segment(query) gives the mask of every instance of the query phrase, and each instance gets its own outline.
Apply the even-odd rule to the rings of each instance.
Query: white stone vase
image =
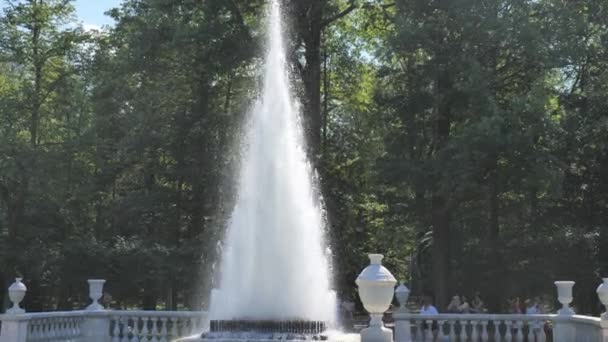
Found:
[[[603,282],[603,283],[599,285],[596,291],[600,301],[605,307],[606,311],[601,316],[603,320],[608,320],[608,278],[602,278]]]
[[[388,310],[392,301],[394,293],[394,287],[397,282],[394,276],[381,263],[384,255],[378,254],[369,254],[370,264],[360,274],[356,280],[359,295],[364,307],[370,314],[371,318],[370,323],[370,327],[361,331],[361,342],[392,342],[393,338],[392,331],[384,327],[382,320],[384,312]]]
[[[14,283],[8,288],[9,298],[13,304],[11,308],[7,310],[7,314],[22,314],[26,311],[20,307],[20,304],[23,300],[27,291],[27,287],[22,282],[22,278],[17,277]]]
[[[557,288],[558,296],[558,301],[562,304],[562,308],[558,312],[559,315],[575,315],[574,311],[571,309],[569,305],[573,300],[572,290],[575,283],[574,281],[554,281]]]
[[[89,295],[92,302],[86,309],[91,311],[104,310],[104,307],[98,302],[103,295],[103,287],[106,281],[102,279],[88,279],[89,289]]]
[[[399,311],[402,312],[407,312],[407,306],[406,306],[408,298],[409,298],[410,290],[406,287],[404,283],[401,283],[397,288],[395,291],[395,296],[400,305]]]

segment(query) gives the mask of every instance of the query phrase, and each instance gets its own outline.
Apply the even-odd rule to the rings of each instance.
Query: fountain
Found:
[[[328,259],[324,243],[324,218],[314,189],[311,168],[306,155],[302,127],[297,104],[291,94],[282,35],[281,15],[278,0],[272,0],[269,11],[268,49],[265,61],[263,91],[250,114],[239,181],[239,191],[224,240],[218,287],[212,291],[210,311],[210,331],[203,334],[204,340],[215,339],[229,340],[256,339],[323,340],[328,327],[335,323],[335,296],[331,290]]]

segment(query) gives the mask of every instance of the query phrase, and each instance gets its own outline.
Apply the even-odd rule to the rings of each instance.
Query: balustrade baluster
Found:
[[[493,342],[500,342],[502,341],[500,329],[501,327],[501,321],[494,320],[492,323],[493,329],[494,329],[493,338]]]
[[[46,328],[44,319],[40,319],[37,321],[38,329],[38,336],[37,336],[39,340],[44,338],[46,337],[45,334],[46,334],[45,330]]]
[[[195,318],[191,318],[190,321],[189,327],[189,331],[188,331],[187,335],[191,335],[196,332],[196,322]]]
[[[82,336],[83,331],[82,328],[83,318],[79,318],[77,322],[76,329],[77,336]]]
[[[55,320],[55,338],[65,338],[65,329],[64,325],[65,325],[66,318],[60,317],[61,318]]]
[[[172,338],[176,338],[179,337],[178,334],[177,326],[178,324],[178,319],[172,317],[168,319],[171,323],[170,336],[168,337]]]
[[[415,340],[418,341],[423,341],[424,339],[424,321],[422,320],[415,322],[416,328],[416,335]]]
[[[158,341],[159,337],[159,335],[158,318],[154,317],[151,317],[150,319],[151,323],[150,332],[151,338],[149,338],[153,341]]]
[[[77,338],[79,337],[81,332],[80,329],[80,318],[72,318],[71,324],[72,322],[71,333],[73,338]]]
[[[50,320],[48,319],[44,319],[44,325],[42,326],[46,327],[45,332],[43,335],[44,338],[48,338],[49,339],[53,337],[53,332],[54,334],[53,327],[53,326]]]
[[[132,324],[131,328],[131,332],[132,336],[131,341],[135,342],[139,342],[143,340],[140,339],[141,333],[140,323],[140,318],[138,317],[133,317],[131,320]]]
[[[467,340],[468,338],[467,332],[466,329],[467,322],[462,320],[460,320],[459,323],[460,327],[460,331],[458,333],[458,340],[463,342]]]
[[[60,323],[59,333],[61,338],[68,338],[72,337],[71,335],[70,328],[71,318],[63,318]]]
[[[45,323],[43,319],[42,319],[38,321],[38,336],[37,336],[39,340],[45,338]]]
[[[119,320],[121,334],[120,332],[120,342],[129,342],[131,339],[131,335],[130,337],[131,332],[131,328],[129,326],[129,319],[124,317],[120,317]]]
[[[484,320],[485,321],[481,321],[481,330],[482,328],[481,335],[481,340],[484,342],[485,342],[489,341],[488,328],[488,326],[489,322]]]
[[[474,342],[479,342],[478,321],[472,321],[474,320],[470,321],[471,327],[471,341]]]
[[[523,342],[523,340],[524,334],[523,336],[524,322],[522,321],[518,321],[517,324],[518,329],[517,330],[517,341],[519,342]]]
[[[512,321],[505,321],[504,323],[506,328],[505,333],[505,341],[508,342],[512,342],[513,340],[513,336],[512,334],[514,325]]]
[[[167,323],[167,318],[165,317],[161,317],[160,320],[160,333],[158,337],[158,341],[161,342],[168,342],[169,340],[168,336]]]
[[[32,320],[29,325],[28,328],[28,337],[33,340],[35,341],[37,337],[37,328],[36,321],[34,320]]]
[[[142,324],[140,341],[148,341],[149,333],[150,333],[149,328],[149,317],[142,317],[141,320]]]
[[[449,341],[451,342],[455,342],[456,340],[456,321],[449,321]]]
[[[67,317],[65,323],[65,327],[64,336],[65,336],[69,339],[73,339],[77,337],[75,332],[76,328],[76,317]]]
[[[430,342],[434,341],[433,340],[433,321],[431,320],[427,320],[426,322],[427,324],[425,332],[425,341]]]
[[[120,325],[119,318],[114,316],[112,316],[111,320],[111,324],[113,324],[112,331],[112,342],[120,342]]]

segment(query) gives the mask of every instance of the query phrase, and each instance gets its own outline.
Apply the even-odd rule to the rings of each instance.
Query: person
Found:
[[[420,310],[420,314],[423,315],[438,315],[438,312],[436,308],[432,303],[432,299],[428,296],[423,297],[423,302]]]
[[[438,315],[438,311],[434,305],[433,306],[431,298],[430,296],[426,296],[423,298],[423,302],[420,310],[420,314],[423,315]],[[433,333],[438,330],[438,325],[436,321],[432,321],[431,329]],[[422,325],[422,329],[424,330],[428,330],[428,325],[426,321],[427,320],[425,320]]]
[[[525,315],[534,315],[539,314],[539,304],[536,300],[526,299],[525,303],[526,305]]]
[[[513,314],[522,314],[521,306],[519,297],[516,297],[511,301],[510,306],[510,313]]]
[[[109,309],[110,308],[112,304],[113,298],[109,292],[105,291],[103,293],[102,300],[102,304],[104,307]]]
[[[527,299],[525,302],[526,302],[526,310],[525,314],[528,315],[535,315],[540,314],[542,313],[542,309],[540,305],[540,298],[535,296],[534,300]],[[529,328],[533,330],[532,331],[533,336],[539,336],[540,331],[541,329],[541,325],[539,321],[535,321],[530,324]]]
[[[486,309],[483,301],[481,300],[479,292],[476,292],[474,298],[472,302],[472,309],[471,311],[475,313],[482,313],[486,311]]]
[[[452,299],[447,308],[447,312],[452,313],[460,313],[459,308],[461,304],[460,298],[458,295],[454,295]]]
[[[471,308],[469,303],[468,302],[466,297],[464,296],[462,296],[462,303],[459,307],[459,312],[467,314],[471,312]]]

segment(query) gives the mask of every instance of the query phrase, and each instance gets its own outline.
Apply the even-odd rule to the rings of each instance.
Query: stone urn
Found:
[[[408,298],[409,298],[410,290],[406,287],[404,283],[402,282],[397,288],[395,291],[395,296],[400,305],[399,311],[402,312],[407,312],[407,308],[406,306]]]
[[[562,308],[558,312],[559,315],[574,315],[575,313],[569,306],[573,299],[572,290],[575,283],[574,281],[556,281],[555,284],[557,288],[558,296],[558,301],[562,304]]]
[[[599,285],[596,291],[600,301],[601,301],[604,306],[605,306],[606,310],[602,315],[602,319],[607,320],[608,320],[608,278],[603,278],[603,283]]]
[[[397,282],[394,276],[381,263],[384,255],[378,254],[369,254],[370,264],[361,272],[356,280],[359,296],[364,307],[371,315],[370,327],[361,331],[361,342],[392,342],[393,338],[392,331],[383,326],[382,319],[384,312],[388,310],[392,301],[394,293],[394,287]]]
[[[20,307],[20,304],[24,298],[27,291],[27,287],[22,282],[22,278],[17,277],[14,283],[8,288],[9,298],[14,305],[8,310],[7,309],[7,314],[22,314],[26,311]]]
[[[92,302],[86,309],[91,311],[104,310],[104,307],[98,302],[103,295],[103,287],[106,281],[102,279],[88,279],[89,289],[89,296]]]

